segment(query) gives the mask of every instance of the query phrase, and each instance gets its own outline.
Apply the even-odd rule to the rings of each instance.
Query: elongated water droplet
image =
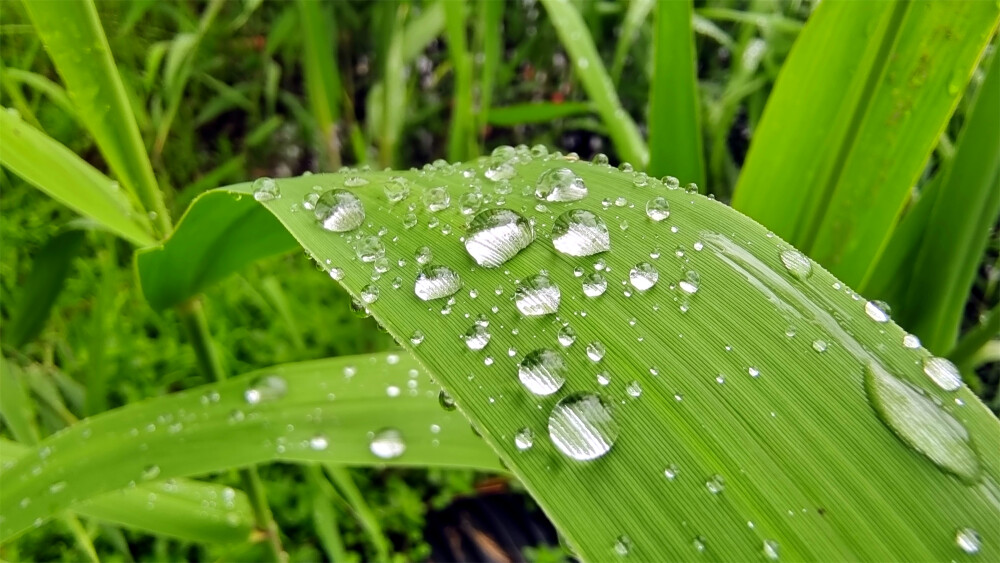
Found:
[[[669,204],[665,198],[661,197],[657,197],[648,201],[646,205],[646,214],[651,220],[659,222],[669,217],[670,213],[670,209]]]
[[[537,180],[535,194],[538,199],[554,202],[569,202],[581,200],[587,195],[588,191],[584,181],[571,170],[567,168],[553,168],[542,173]]]
[[[385,428],[376,432],[372,438],[370,444],[370,451],[377,457],[383,459],[393,459],[401,456],[406,451],[406,444],[400,431],[393,428]]]
[[[590,393],[577,393],[564,398],[557,403],[550,414],[548,424],[548,430],[551,441],[565,455],[576,460],[591,460],[601,457],[611,449],[619,434],[619,425],[614,419],[612,411],[599,395]]]
[[[515,303],[519,311],[526,316],[537,316],[555,313],[558,309],[561,297],[560,288],[551,282],[547,276],[539,274],[529,278],[518,284],[515,290]]]
[[[915,349],[920,348],[921,344],[920,339],[916,336],[912,334],[906,334],[903,339],[903,347],[910,349]]]
[[[414,290],[416,295],[422,300],[426,301],[444,298],[453,295],[461,289],[462,283],[458,274],[446,266],[440,265],[429,265],[420,270],[416,279]]]
[[[248,404],[255,405],[267,401],[271,401],[279,399],[287,393],[287,383],[283,378],[277,375],[268,375],[257,378],[244,393],[244,398]]]
[[[972,555],[976,554],[980,551],[982,542],[980,536],[977,531],[971,528],[961,528],[956,533],[956,544],[964,553]]]
[[[791,249],[780,252],[780,257],[782,262],[789,273],[798,280],[806,280],[812,273],[812,265],[809,258],[797,250]]]
[[[968,482],[976,481],[980,470],[978,457],[971,444],[969,435],[965,427],[951,415],[909,384],[893,376],[876,364],[869,364],[865,371],[865,387],[870,403],[884,424],[903,442],[929,459],[942,469],[952,473]]]
[[[454,399],[443,389],[439,390],[438,400],[440,405],[444,410],[448,411],[452,411],[456,409],[456,405]]]
[[[518,376],[522,384],[531,392],[537,395],[544,396],[554,393],[560,389],[565,382],[565,377],[568,367],[564,357],[557,351],[543,348],[535,350],[526,355],[518,368]]]
[[[481,266],[493,268],[502,265],[531,243],[534,239],[534,231],[530,223],[518,213],[508,209],[488,209],[477,214],[470,223],[465,244],[466,249],[470,256]]]
[[[942,389],[949,391],[954,391],[961,387],[962,383],[961,375],[957,367],[947,359],[938,357],[928,357],[923,359],[923,372]]]
[[[519,451],[524,451],[529,449],[533,446],[534,434],[530,428],[524,427],[515,434],[515,444]]]
[[[776,541],[772,540],[765,540],[763,543],[763,549],[762,551],[766,559],[773,561],[779,560],[779,545]]]
[[[265,177],[256,179],[252,184],[253,194],[255,200],[261,202],[269,201],[281,198],[280,190],[275,180]]]
[[[159,476],[161,472],[160,466],[156,465],[150,465],[145,467],[140,477],[144,480],[152,480]]]
[[[491,338],[491,334],[488,332],[487,328],[478,324],[475,324],[468,329],[463,338],[467,346],[470,350],[477,351],[483,349],[489,342]]]
[[[592,255],[610,250],[610,237],[608,229],[603,219],[589,211],[576,209],[564,212],[554,222],[551,233],[552,242],[557,251],[570,256],[582,257]]]
[[[342,189],[334,189],[322,193],[316,202],[313,212],[320,225],[326,230],[334,232],[346,232],[354,230],[362,224],[365,219],[365,213],[363,204],[353,193]]]
[[[311,450],[318,451],[323,451],[327,449],[329,444],[328,440],[325,435],[318,434],[309,439],[309,446]]]
[[[582,284],[583,292],[586,296],[591,298],[598,297],[604,294],[608,285],[605,277],[599,273],[594,273],[584,276]]]
[[[644,262],[638,264],[631,269],[629,279],[631,285],[640,291],[645,291],[653,287],[656,283],[658,279],[658,271],[650,263]]]
[[[884,302],[876,301],[868,301],[865,306],[865,311],[867,316],[876,322],[881,323],[889,322],[890,318],[888,306]]]

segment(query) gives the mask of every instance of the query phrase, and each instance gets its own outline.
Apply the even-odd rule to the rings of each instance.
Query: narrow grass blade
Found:
[[[304,57],[303,70],[305,75],[307,95],[313,116],[318,127],[318,137],[323,150],[327,169],[338,169],[341,162],[339,141],[336,128],[340,115],[340,101],[342,89],[336,57],[335,35],[333,27],[333,15],[329,7],[317,2],[306,0],[298,0],[297,4],[303,37]]]
[[[244,492],[219,485],[184,479],[172,479],[168,481],[141,484],[98,496],[70,506],[70,510],[79,515],[114,523],[137,530],[199,542],[245,542],[251,537],[252,519],[248,500]],[[18,443],[0,439],[0,463],[10,464],[31,453],[33,448]],[[56,484],[56,493],[61,485]]]
[[[513,126],[521,124],[543,123],[558,119],[594,113],[595,109],[592,104],[584,102],[567,102],[561,103],[540,102],[521,104],[492,108],[488,117],[488,121],[491,125],[502,126]]]
[[[977,353],[986,346],[1000,334],[1000,305],[996,305],[984,315],[978,324],[967,331],[949,353],[948,357],[966,372],[974,368],[973,359]]]
[[[380,162],[384,168],[395,165],[397,148],[405,121],[405,111],[407,106],[406,87],[406,77],[403,60],[403,36],[402,32],[409,6],[402,4],[397,7],[392,23],[388,46],[385,55],[385,62],[383,78],[384,98],[381,123],[382,127],[379,139],[380,147]]]
[[[929,351],[904,345],[904,332],[831,275],[756,223],[721,203],[608,167],[509,148],[478,162],[418,171],[352,172],[279,180],[283,199],[262,202],[315,258],[398,340],[418,357],[544,509],[582,560],[609,560],[624,552],[636,560],[757,559],[776,552],[782,559],[932,560],[965,558],[955,533],[966,527],[982,536],[979,559],[1000,555],[1000,541],[990,532],[1000,515],[994,491],[1000,471],[1000,424],[970,390],[945,377],[939,385],[921,367]],[[330,211],[365,211],[344,228],[345,215],[320,212],[320,220],[343,233],[326,231],[315,217],[290,207],[316,185],[349,191],[358,201]],[[506,178],[500,188],[513,228],[480,228],[497,210],[495,200],[480,203],[478,221],[462,211],[472,204],[472,185],[481,184],[485,199],[497,174]],[[588,211],[608,225],[607,252],[580,258],[571,253],[605,249],[601,229],[581,238],[556,234],[572,209]],[[536,186],[546,195],[554,168],[576,175],[588,191],[580,201],[539,201]],[[543,357],[560,358],[540,373],[533,368]],[[347,179],[361,173],[369,184],[351,188]],[[431,249],[427,269],[413,258]],[[404,178],[403,187],[385,184],[395,175]],[[246,183],[226,189],[250,194]],[[590,232],[582,219],[575,232]],[[624,197],[622,205],[601,205]]]
[[[649,160],[648,150],[634,121],[622,107],[613,83],[603,64],[585,23],[577,9],[567,0],[542,0],[549,18],[570,58],[581,82],[589,98],[596,108],[621,159],[629,162],[641,169],[646,167]]]
[[[359,522],[364,529],[369,539],[375,548],[376,559],[380,561],[389,561],[390,546],[377,517],[368,505],[359,489],[352,478],[348,469],[342,466],[326,464],[325,469],[331,480],[347,502]]]
[[[694,182],[700,186],[704,185],[705,175],[700,118],[700,103],[698,91],[696,60],[692,27],[692,0],[659,2],[657,6],[655,32],[655,59],[649,111],[649,136],[650,158],[648,173],[658,177],[670,174],[677,177],[684,183]]]
[[[629,50],[634,43],[641,27],[656,4],[655,0],[630,0],[620,30],[613,57],[610,74],[614,83],[619,84]]]
[[[440,36],[445,27],[445,0],[438,0],[425,5],[421,13],[410,21],[404,32],[403,45],[402,49],[404,64],[408,64],[414,61],[420,54],[424,52],[433,40]]]
[[[504,47],[504,18],[505,2],[482,2],[478,4],[480,21],[477,30],[481,37],[480,50],[483,56],[480,75],[478,83],[479,93],[478,116],[479,130],[476,132],[480,135],[485,135],[485,127],[490,121],[490,115],[492,111],[493,92]]]
[[[135,259],[137,274],[146,300],[155,309],[162,309],[177,305],[196,295],[208,287],[259,259],[289,251],[295,247],[295,240],[280,228],[279,224],[249,196],[235,202],[232,195],[219,192],[209,192],[198,197],[181,220],[167,244],[145,249],[137,253]]]
[[[80,120],[69,97],[63,88],[43,75],[19,69],[7,68],[2,68],[2,74],[4,79],[16,83],[22,84],[47,96],[50,101],[64,111],[69,116],[76,120]]]
[[[347,555],[340,532],[336,510],[333,505],[332,498],[336,495],[332,487],[322,474],[322,470],[317,465],[308,465],[303,468],[307,479],[314,493],[312,500],[314,533],[319,540],[329,560],[334,562],[347,561]]]
[[[997,23],[1000,7],[994,3],[908,2],[822,2],[807,22],[780,74],[750,148],[732,203],[736,208],[752,216],[805,251],[850,285],[862,284],[885,246],[902,208]]]
[[[64,146],[41,132],[31,127],[5,109],[0,107],[0,145],[4,146],[0,154],[0,163],[26,181],[77,212],[96,221],[112,232],[138,246],[153,244],[154,240],[148,229],[148,223],[139,221],[125,199],[112,181]]]
[[[0,525],[0,534],[5,540],[29,527],[36,518],[45,518],[69,506],[72,502],[123,488],[132,483],[206,473],[271,461],[328,462],[352,465],[411,465],[472,467],[500,470],[495,457],[457,413],[444,411],[438,404],[438,391],[411,358],[391,353],[367,356],[337,358],[272,367],[215,384],[130,405],[85,420],[45,440],[1,473],[5,485],[0,492],[0,510],[6,517]],[[396,457],[384,458],[372,454],[371,437],[384,428],[401,428],[406,451],[392,450]]]
[[[156,231],[162,234],[169,233],[170,221],[122,82],[116,68],[93,1],[82,0],[78,2],[23,2],[24,7],[56,68],[77,110],[77,114],[92,134],[111,170],[127,191],[138,199],[145,211],[156,213]]]
[[[7,358],[0,356],[0,402],[0,417],[10,432],[16,439],[28,444],[34,444],[39,438],[39,434],[35,419],[35,411],[33,402],[29,397],[23,381],[23,377],[18,366],[10,362]],[[0,448],[0,455],[5,455],[2,448]]]
[[[472,59],[468,49],[466,37],[466,16],[467,6],[465,0],[449,0],[443,2],[445,15],[445,31],[447,40],[449,57],[453,67],[454,85],[448,142],[448,159],[454,161],[461,161],[476,155],[475,131],[472,110]]]

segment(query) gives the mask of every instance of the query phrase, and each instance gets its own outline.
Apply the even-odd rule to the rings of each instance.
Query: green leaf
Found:
[[[489,123],[496,126],[513,126],[521,124],[540,123],[545,123],[553,120],[593,113],[595,108],[592,104],[584,102],[568,102],[560,103],[538,102],[496,107],[492,108],[488,117]]]
[[[634,43],[642,24],[646,22],[648,15],[655,5],[654,0],[630,0],[626,12],[615,48],[610,74],[615,84],[619,84],[621,76],[629,50]]]
[[[111,170],[128,192],[136,196],[144,209],[157,214],[157,230],[164,233],[169,231],[170,222],[126,94],[125,88],[116,68],[93,1],[83,0],[76,2],[23,2],[24,7],[56,68],[76,109],[76,113],[93,136]]]
[[[65,283],[72,261],[77,255],[84,238],[84,232],[80,230],[68,230],[57,235],[48,241],[34,256],[31,270],[21,287],[5,335],[8,342],[15,348],[19,348],[36,337],[43,328],[53,306]]]
[[[37,442],[39,434],[35,419],[35,413],[34,404],[29,397],[23,381],[23,375],[19,367],[6,358],[0,356],[0,402],[0,413],[5,425],[16,439],[31,444]],[[4,454],[0,449],[0,455]]]
[[[448,157],[452,160],[462,160],[476,155],[475,128],[472,111],[472,57],[468,50],[466,34],[467,3],[463,0],[448,0],[442,2],[445,16],[445,29],[449,58],[453,67],[454,79],[453,104],[448,139]]]
[[[0,163],[45,193],[83,215],[96,221],[110,231],[138,246],[152,245],[154,239],[149,233],[147,224],[138,222],[128,203],[111,180],[64,146],[24,122],[5,108],[0,108],[0,145],[4,146],[0,154]]]
[[[1000,554],[1000,542],[989,533],[1000,514],[991,491],[1000,476],[1000,425],[969,389],[945,390],[920,369],[929,352],[903,346],[904,330],[887,321],[827,272],[756,223],[716,201],[648,180],[610,168],[510,149],[512,176],[499,185],[484,176],[506,170],[495,158],[419,171],[349,172],[278,180],[281,197],[263,202],[307,250],[429,370],[545,510],[583,560],[606,560],[627,549],[635,560],[757,559],[776,549],[782,559],[934,560],[967,558],[955,541],[959,528],[976,529],[984,538],[978,558],[988,560]],[[498,268],[479,267],[462,244],[471,240],[470,217],[476,185],[485,211],[499,204],[531,221],[537,239]],[[610,251],[580,259],[555,250],[550,236],[555,220],[569,209],[588,209],[609,226]],[[340,234],[322,229],[313,215],[294,208],[316,186],[351,190],[366,216],[349,215],[359,227]],[[576,404],[593,426],[574,444],[594,454],[611,442],[608,453],[585,462],[568,455],[550,439],[550,416],[580,393],[600,395]],[[563,357],[565,384],[552,395],[536,396],[520,382],[519,365],[543,347]],[[562,293],[555,315],[523,316],[514,302],[517,285],[544,270]],[[537,200],[533,194],[539,177],[557,167],[571,169],[589,189],[584,200],[568,203]],[[449,267],[461,278],[461,289],[448,299],[425,301],[414,295],[427,246],[432,264]],[[596,273],[606,278],[607,290],[601,297],[588,298],[580,285]],[[647,201],[663,196],[671,215],[658,223],[646,214]],[[644,292],[642,280],[646,262],[659,273],[657,283]],[[514,441],[528,428],[533,446],[522,451]],[[403,177],[409,196],[394,204],[388,199],[405,193],[393,176]],[[866,372],[883,376],[866,394]],[[510,236],[505,253],[522,247],[524,241]],[[572,419],[556,417],[555,429],[573,427]],[[248,195],[253,187],[243,184],[226,189]],[[932,370],[949,389],[954,380]],[[936,408],[928,418],[906,416]]]
[[[236,201],[232,195],[216,191],[205,193],[197,198],[166,243],[137,252],[135,262],[144,297],[154,309],[163,309],[180,304],[233,273],[262,258],[286,252],[295,247],[295,241],[277,222],[249,196]]]
[[[1000,6],[987,2],[897,2],[822,2],[807,22],[780,73],[752,143],[733,200],[733,206],[755,218],[817,260],[851,285],[864,284],[883,249],[909,194],[972,73],[999,16]]]
[[[542,0],[549,18],[570,58],[581,82],[590,100],[596,108],[621,159],[629,162],[640,168],[645,168],[649,160],[649,152],[634,121],[622,107],[613,83],[598,53],[585,22],[575,7],[567,0]]]
[[[670,173],[685,183],[693,182],[704,186],[705,176],[696,63],[692,25],[692,0],[657,3],[654,70],[650,96],[649,120],[650,156],[649,173],[659,177]]]
[[[5,540],[29,527],[36,518],[46,518],[76,501],[127,487],[130,483],[207,473],[270,461],[327,462],[351,465],[411,465],[500,469],[495,457],[457,413],[444,411],[438,404],[438,390],[410,357],[390,353],[368,356],[335,358],[268,368],[219,383],[137,403],[89,418],[40,442],[34,450],[0,473],[5,486],[0,491],[0,512],[6,516],[0,526],[0,536]],[[406,451],[391,459],[378,458],[370,450],[371,435],[385,428],[401,428]],[[49,487],[61,482],[54,494]]]
[[[300,23],[303,33],[304,59],[303,66],[307,95],[313,116],[319,128],[318,137],[325,155],[327,165],[334,169],[340,166],[340,149],[335,127],[340,116],[341,83],[336,58],[335,34],[333,24],[333,15],[329,7],[317,2],[306,0],[297,0]]]
[[[245,493],[228,487],[185,479],[172,479],[168,481],[140,484],[109,493],[102,494],[70,506],[70,510],[81,515],[160,535],[165,535],[197,542],[244,542],[250,539],[253,521],[249,501]],[[0,462],[10,464],[31,453],[31,448],[18,443],[0,439]]]

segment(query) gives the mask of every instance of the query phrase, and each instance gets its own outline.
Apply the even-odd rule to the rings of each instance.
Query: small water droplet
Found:
[[[253,196],[256,201],[263,202],[275,200],[281,198],[281,193],[276,181],[270,178],[264,177],[255,180],[252,184]]]
[[[551,232],[552,242],[557,251],[570,256],[580,257],[589,256],[610,250],[610,235],[606,224],[603,219],[589,211],[578,209],[563,212],[554,222]]]
[[[910,349],[915,349],[920,348],[921,344],[920,339],[916,336],[912,334],[906,334],[903,338],[903,347]]]
[[[467,251],[477,264],[486,267],[497,267],[505,263],[530,244],[534,239],[534,230],[531,225],[523,216],[509,209],[488,209],[477,214],[470,223],[465,245]]]
[[[979,533],[975,530],[971,528],[962,528],[956,531],[956,545],[965,553],[971,555],[977,554],[980,551],[982,542]]]
[[[545,274],[539,274],[529,278],[518,284],[515,290],[515,305],[524,316],[537,316],[555,313],[558,309],[561,297],[561,292],[557,285],[553,284]]]
[[[287,393],[287,383],[283,378],[277,375],[268,375],[257,378],[244,393],[245,400],[248,404],[255,405],[267,401],[271,401],[279,399]]]
[[[634,398],[640,397],[642,393],[642,389],[641,384],[636,380],[632,380],[625,389],[628,395]]]
[[[683,279],[679,281],[678,285],[682,291],[688,294],[694,294],[699,290],[700,280],[699,274],[693,271],[688,271]]]
[[[365,218],[364,204],[353,193],[342,189],[334,189],[322,193],[315,204],[314,215],[321,226],[326,230],[334,232],[347,232],[355,229],[362,224]]]
[[[942,389],[948,391],[954,391],[961,387],[962,383],[961,375],[957,367],[947,359],[938,357],[925,357],[922,362],[924,373]]]
[[[518,373],[519,380],[529,391],[537,395],[544,396],[550,395],[560,389],[565,382],[565,376],[568,369],[565,359],[558,351],[542,348],[533,351],[526,355],[519,366]]]
[[[491,336],[486,327],[479,324],[475,324],[471,327],[470,327],[463,337],[463,339],[469,349],[475,351],[482,350],[489,343]]]
[[[432,213],[442,211],[450,206],[451,199],[447,189],[442,186],[426,189],[423,194],[422,200],[426,209]]]
[[[713,494],[718,494],[722,492],[725,488],[725,481],[723,477],[718,474],[714,474],[706,481],[705,485],[709,492]]]
[[[515,444],[519,451],[524,451],[529,449],[533,446],[534,436],[533,432],[529,427],[524,427],[517,431],[515,435]]]
[[[677,476],[679,472],[679,468],[673,464],[669,464],[671,465],[666,466],[664,470],[664,476],[669,480],[674,480]]]
[[[613,548],[616,555],[620,557],[628,556],[633,547],[632,540],[626,535],[621,535],[616,540]]]
[[[602,386],[606,386],[611,383],[611,379],[610,374],[606,371],[602,371],[597,374],[596,378],[598,383]]]
[[[822,340],[818,339],[813,341],[812,348],[817,352],[822,353],[826,351],[828,346],[826,342]]]
[[[557,333],[557,339],[560,345],[567,347],[571,346],[575,341],[577,337],[577,332],[568,324],[559,329]]]
[[[414,289],[416,295],[422,300],[426,301],[444,298],[453,295],[461,289],[462,283],[458,274],[446,266],[440,265],[429,265],[420,270],[416,279]]]
[[[867,316],[876,322],[883,323],[890,321],[889,307],[886,303],[879,301],[867,301],[865,307],[865,312]]]
[[[593,341],[586,346],[586,353],[589,359],[594,362],[598,362],[602,360],[606,352],[606,347],[599,341]]]
[[[410,229],[417,225],[418,220],[415,213],[410,212],[405,215],[402,220],[402,223],[405,229]]]
[[[706,539],[702,536],[696,536],[692,541],[692,545],[695,550],[700,553],[704,553],[706,546]]]
[[[356,253],[359,259],[366,263],[374,262],[378,258],[384,256],[385,248],[380,239],[375,235],[362,237],[358,242],[356,248]]]
[[[456,409],[456,405],[454,399],[443,389],[439,390],[438,400],[439,404],[444,410],[448,411],[452,411]]]
[[[812,273],[812,264],[809,258],[797,250],[793,249],[781,251],[780,258],[786,269],[792,276],[799,280],[806,280]]]
[[[463,215],[473,215],[481,208],[483,201],[483,197],[481,194],[474,192],[467,192],[460,196],[459,201],[460,210]]]
[[[598,297],[604,294],[608,285],[605,277],[599,273],[592,273],[584,277],[582,284],[583,292],[586,296],[591,298]]]
[[[363,302],[367,304],[371,304],[378,300],[380,292],[378,287],[371,284],[367,284],[361,289],[360,296]]]
[[[656,283],[658,279],[658,271],[650,263],[644,262],[638,264],[630,270],[629,280],[632,286],[641,291],[645,291],[653,287]]]
[[[161,468],[157,465],[149,465],[144,468],[141,475],[142,480],[152,480],[159,476],[161,472]]]
[[[536,183],[535,194],[538,199],[553,202],[569,202],[581,200],[587,195],[588,191],[584,181],[571,170],[567,168],[553,168],[542,173]]]
[[[381,459],[392,459],[400,457],[406,451],[406,444],[400,431],[393,428],[385,428],[376,432],[372,438],[370,444],[370,451],[377,457]]]
[[[763,553],[766,559],[773,561],[779,560],[779,545],[776,541],[768,539],[763,542]]]
[[[591,460],[602,456],[610,450],[619,434],[619,426],[613,417],[611,409],[597,394],[587,393],[577,393],[564,398],[557,403],[550,414],[548,424],[549,436],[555,446],[564,454],[573,459],[580,460]]]
[[[670,214],[670,206],[666,199],[662,197],[656,197],[648,201],[646,205],[646,215],[652,220],[658,222],[667,219]]]
[[[426,246],[422,246],[417,248],[414,254],[414,258],[419,265],[424,266],[428,264],[433,258],[433,252],[430,247]]]
[[[323,434],[318,434],[309,439],[309,446],[311,450],[318,451],[322,451],[327,449],[329,444],[327,439]]]

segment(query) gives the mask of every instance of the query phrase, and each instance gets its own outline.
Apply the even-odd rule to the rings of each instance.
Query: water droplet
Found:
[[[571,170],[567,168],[553,168],[542,173],[537,180],[535,194],[538,199],[554,202],[570,202],[580,200],[587,196],[588,191],[584,181]]]
[[[879,323],[884,323],[890,320],[889,308],[886,303],[879,301],[868,301],[865,306],[865,311],[868,317]]]
[[[518,213],[508,209],[490,209],[481,212],[474,217],[469,226],[465,246],[468,253],[481,267],[497,267],[511,259],[534,240],[534,231],[530,223]]]
[[[598,153],[593,156],[591,163],[595,165],[602,166],[609,166],[609,159],[607,155],[603,153]]]
[[[912,334],[906,334],[903,339],[903,347],[910,349],[918,349],[921,345],[920,339],[916,336]]]
[[[669,217],[670,213],[670,209],[669,204],[665,198],[661,197],[657,197],[648,201],[646,205],[646,214],[651,220],[659,222]]]
[[[284,396],[287,392],[287,383],[283,378],[277,375],[268,375],[257,378],[244,393],[245,400],[248,404],[255,405],[267,401],[277,400]]]
[[[763,543],[763,553],[766,559],[773,561],[779,560],[779,545],[776,541],[772,540],[765,540]]]
[[[405,215],[402,220],[402,223],[405,229],[411,229],[416,225],[418,221],[417,217],[415,213],[410,212]]]
[[[611,378],[609,373],[605,370],[598,373],[596,377],[598,383],[602,386],[606,386],[610,384]]]
[[[367,179],[359,176],[351,176],[344,180],[344,185],[350,187],[358,187],[366,185],[369,183]]]
[[[826,342],[818,339],[813,341],[812,348],[817,352],[822,353],[826,351],[828,346]]]
[[[587,297],[598,297],[604,294],[607,288],[607,282],[604,276],[599,273],[592,273],[584,277],[582,282],[583,292]]]
[[[678,285],[682,291],[688,294],[693,294],[698,291],[700,283],[700,275],[693,271],[687,271],[683,280],[679,281]]]
[[[593,341],[587,345],[586,352],[588,358],[594,362],[598,362],[602,360],[606,352],[606,348],[600,341]]]
[[[649,263],[644,262],[638,264],[630,270],[629,280],[632,286],[641,291],[645,291],[653,287],[656,283],[658,279],[658,271]]]
[[[965,553],[971,555],[977,554],[980,551],[982,542],[979,533],[975,530],[971,528],[962,528],[956,531],[956,545]]]
[[[704,537],[700,536],[696,536],[692,541],[692,545],[697,552],[702,553],[705,551],[706,545],[706,541]]]
[[[67,485],[66,481],[59,481],[54,483],[49,486],[49,490],[50,494],[57,494],[64,490]]]
[[[451,296],[461,289],[462,283],[458,274],[446,266],[438,265],[430,265],[420,270],[415,282],[415,293],[421,300],[428,301]]]
[[[942,389],[948,391],[956,391],[962,384],[962,380],[961,375],[957,367],[947,359],[938,357],[927,357],[923,359],[923,372]]]
[[[311,450],[318,451],[322,451],[327,449],[329,444],[327,439],[323,434],[318,434],[309,439],[309,446]]]
[[[625,389],[628,395],[634,398],[641,396],[642,392],[641,384],[637,380],[632,380]]]
[[[149,465],[144,468],[140,477],[144,480],[152,480],[159,476],[161,472],[161,468],[157,465]]]
[[[679,472],[679,468],[673,464],[671,464],[664,468],[664,476],[669,480],[674,480],[677,476]]]
[[[377,457],[381,459],[392,459],[400,457],[405,451],[406,445],[402,435],[400,431],[392,428],[385,428],[376,432],[372,438],[370,444],[370,451]]]
[[[365,218],[364,204],[352,193],[342,189],[333,189],[323,193],[315,203],[314,214],[320,225],[326,230],[334,232],[347,232],[355,229],[362,224]]]
[[[725,488],[725,481],[723,477],[718,474],[714,474],[706,481],[705,485],[709,492],[713,494],[718,494],[722,492]]]
[[[359,259],[366,263],[374,262],[378,258],[384,255],[385,251],[385,247],[378,237],[371,235],[360,238],[356,247],[356,253]]]
[[[571,346],[575,341],[577,337],[576,331],[569,325],[562,326],[557,333],[557,339],[560,345],[567,347]]]
[[[568,367],[564,358],[560,353],[554,350],[542,348],[530,352],[522,361],[518,370],[518,376],[521,382],[528,390],[537,395],[546,396],[556,392],[565,384],[565,377]]]
[[[794,249],[789,249],[781,252],[780,258],[786,269],[792,276],[799,280],[805,280],[812,274],[812,265],[810,259],[802,253]]]
[[[537,316],[555,313],[558,309],[560,302],[561,294],[558,286],[550,282],[549,278],[541,273],[529,278],[518,284],[515,290],[515,303],[519,311],[526,316]]]
[[[446,187],[440,186],[425,190],[422,197],[422,200],[426,209],[431,212],[438,212],[448,208],[450,206],[451,198]]]
[[[610,250],[610,235],[605,222],[598,216],[587,210],[574,209],[562,213],[555,221],[552,228],[551,235],[553,246],[560,252],[566,255],[580,257],[592,255]]]
[[[378,300],[380,292],[378,287],[371,284],[367,284],[361,289],[360,296],[363,302],[367,304],[371,304]]]
[[[967,430],[959,421],[911,385],[891,375],[878,365],[870,364],[865,369],[865,388],[872,406],[882,421],[899,439],[946,471],[950,472],[968,482],[976,480],[979,473],[978,457],[971,444]]]
[[[280,190],[275,180],[266,177],[262,177],[255,180],[252,184],[253,196],[256,201],[263,202],[279,199],[281,196]]]
[[[394,177],[383,185],[383,190],[386,197],[390,203],[397,203],[407,198],[410,194],[410,189],[406,180],[401,177]]]
[[[477,351],[483,349],[489,342],[491,338],[491,335],[485,327],[479,324],[475,324],[467,330],[463,338],[466,344],[470,350]]]
[[[550,414],[548,425],[549,435],[554,445],[564,454],[576,460],[589,460],[598,458],[609,451],[619,435],[619,427],[612,415],[610,408],[599,395],[588,393],[577,393],[564,398],[557,403]]]
[[[517,173],[512,164],[516,157],[515,148],[505,145],[496,147],[491,154],[489,167],[485,170],[484,175],[489,179],[495,182],[507,180],[513,177]]]
[[[760,373],[759,369],[755,367],[752,366],[748,368],[748,372],[750,376],[755,378],[759,377]]]
[[[613,548],[616,555],[623,557],[628,556],[632,549],[633,544],[630,538],[626,535],[622,535],[617,538]]]
[[[529,449],[533,446],[534,434],[530,428],[524,427],[517,431],[515,435],[515,444],[519,451],[524,451]]]
[[[439,390],[438,400],[439,404],[444,410],[448,411],[452,411],[456,409],[456,405],[454,399],[443,389]]]

